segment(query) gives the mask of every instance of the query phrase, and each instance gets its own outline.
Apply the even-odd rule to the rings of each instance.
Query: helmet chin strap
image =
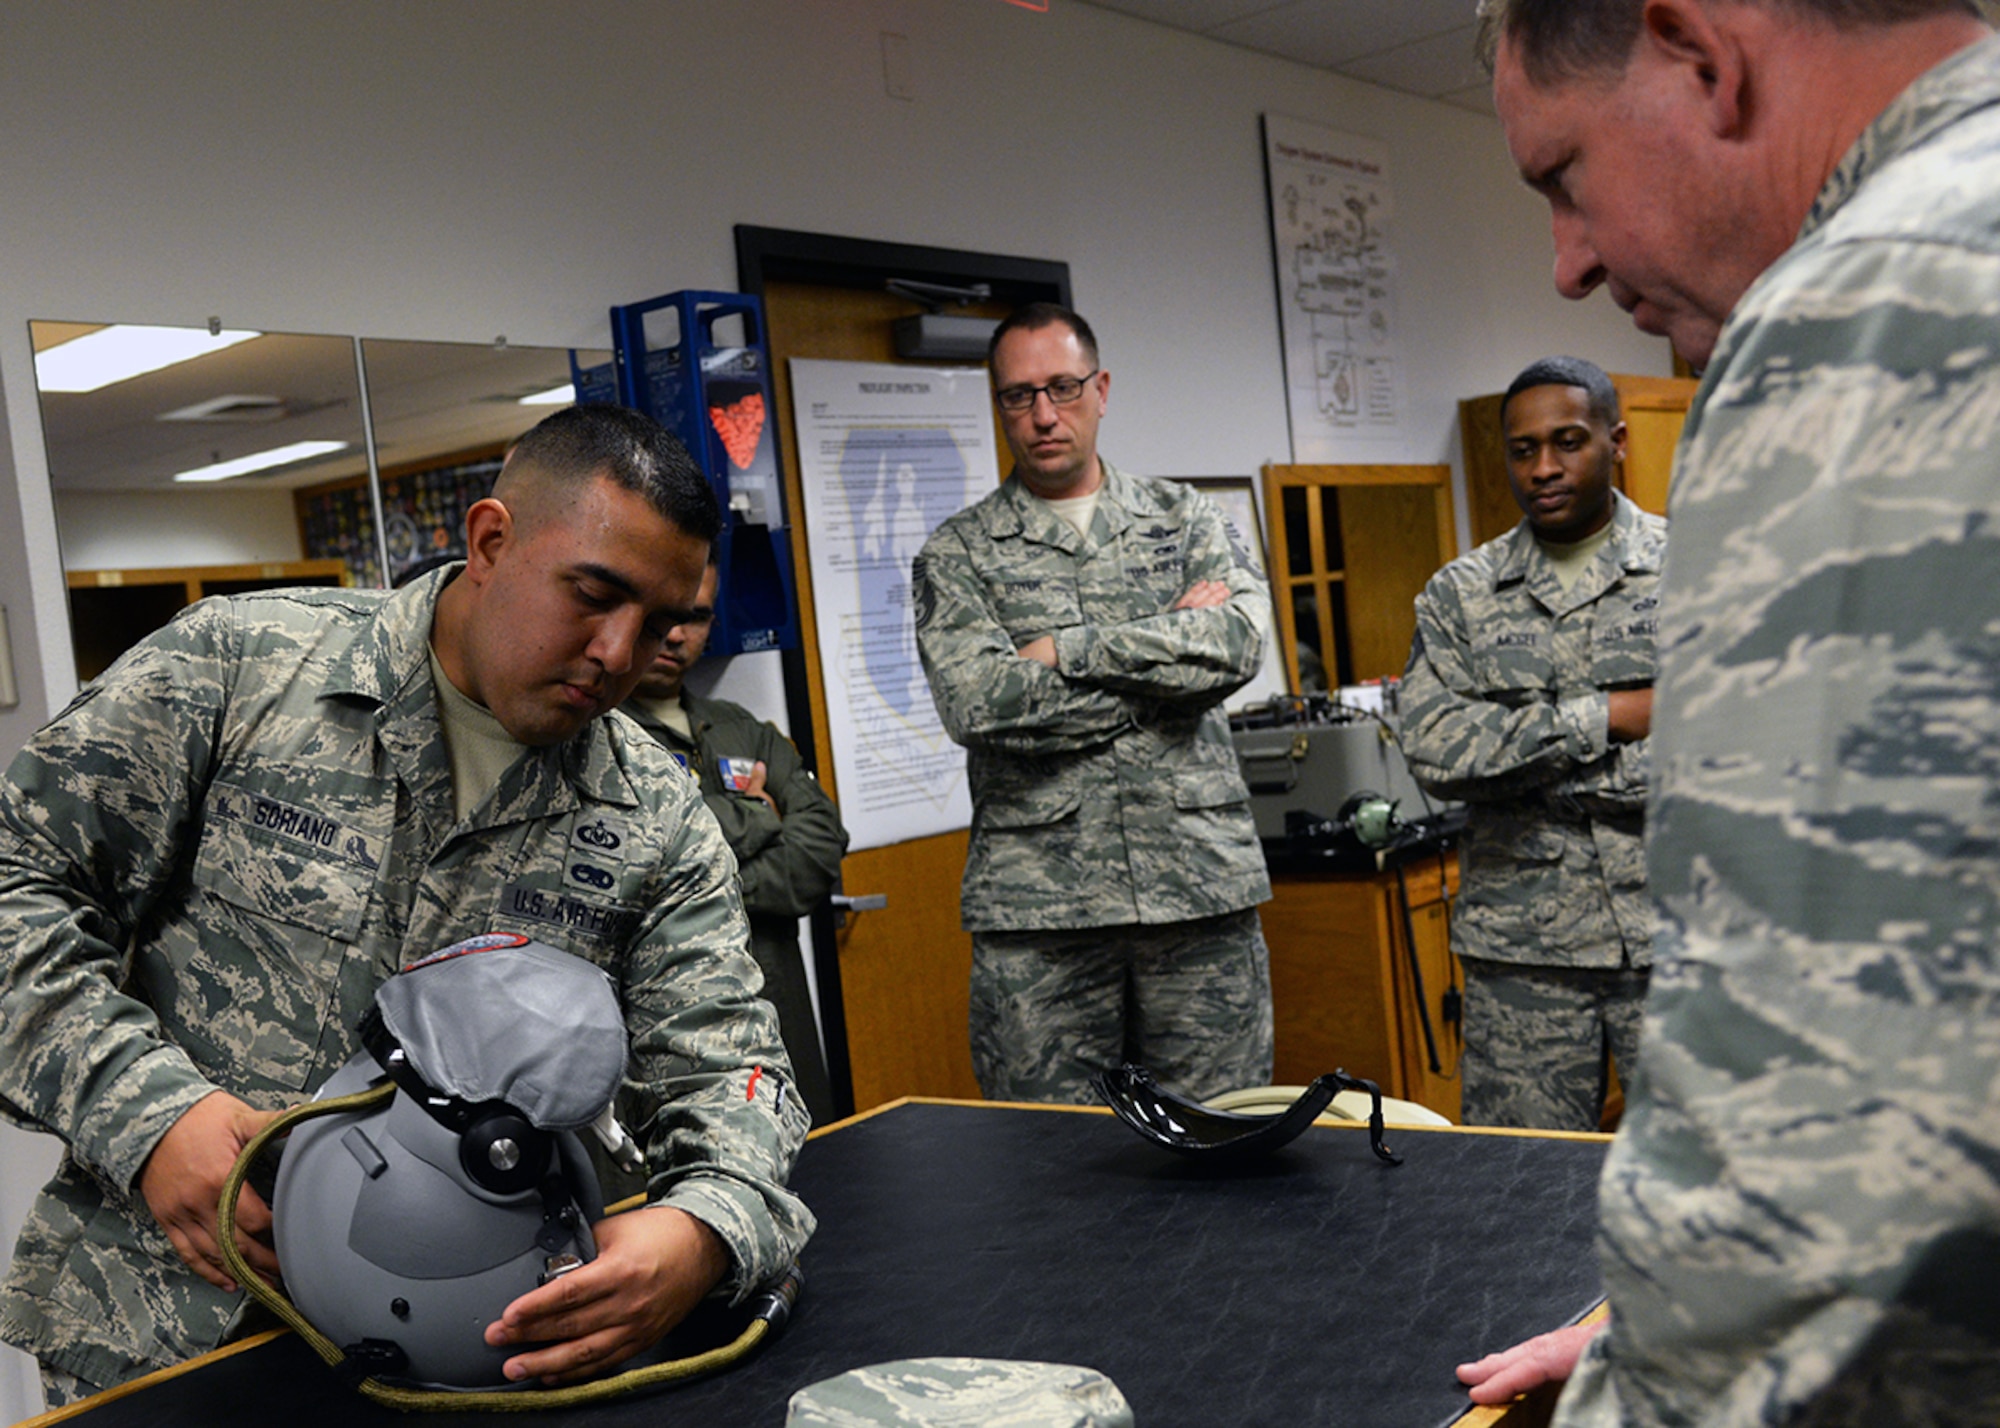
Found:
[[[601,1401],[634,1391],[712,1373],[742,1359],[785,1324],[803,1286],[803,1274],[795,1263],[782,1278],[762,1289],[754,1303],[753,1320],[732,1342],[701,1354],[631,1370],[600,1380],[558,1388],[457,1391],[403,1387],[378,1380],[311,1324],[283,1292],[266,1282],[247,1262],[235,1244],[236,1211],[241,1189],[256,1159],[270,1143],[304,1121],[326,1115],[367,1110],[387,1102],[398,1090],[395,1080],[386,1079],[352,1095],[301,1104],[282,1113],[246,1144],[222,1187],[218,1209],[218,1237],[226,1270],[260,1303],[304,1339],[325,1362],[350,1379],[358,1392],[372,1401],[399,1411],[539,1411]]]
[[[615,1101],[607,1104],[589,1128],[616,1164],[627,1172],[638,1173],[644,1170],[644,1155],[624,1126],[615,1117]]]

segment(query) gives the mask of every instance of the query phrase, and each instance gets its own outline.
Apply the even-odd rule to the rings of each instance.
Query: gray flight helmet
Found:
[[[626,1031],[615,991],[605,973],[587,961],[513,933],[493,933],[448,947],[406,967],[382,985],[360,1029],[365,1048],[324,1084],[315,1099],[327,1100],[393,1079],[397,1092],[377,1108],[310,1119],[293,1130],[281,1162],[273,1200],[274,1240],[286,1288],[306,1320],[346,1352],[352,1372],[449,1390],[506,1387],[501,1365],[522,1347],[491,1349],[483,1334],[513,1300],[596,1257],[590,1225],[604,1214],[597,1178],[578,1133],[591,1129],[633,1156],[609,1115],[626,1063]]]

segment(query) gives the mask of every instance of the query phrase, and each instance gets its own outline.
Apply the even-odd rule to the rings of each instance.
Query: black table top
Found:
[[[550,1413],[455,1415],[452,1421],[779,1428],[796,1389],[856,1366],[911,1356],[955,1355],[1076,1362],[1105,1371],[1130,1399],[1140,1428],[1331,1424],[1404,1428],[1449,1423],[1468,1407],[1452,1366],[1579,1317],[1600,1296],[1592,1241],[1603,1141],[1410,1130],[1391,1131],[1402,1167],[1377,1163],[1361,1128],[1316,1128],[1248,1171],[1222,1175],[1146,1144],[1109,1115],[912,1101],[835,1128],[807,1145],[792,1183],[821,1221],[803,1259],[808,1285],[789,1329],[748,1362],[708,1380],[597,1406]],[[410,1421],[346,1393],[304,1345],[290,1336],[208,1363],[85,1413],[86,1428],[133,1424],[307,1428]]]

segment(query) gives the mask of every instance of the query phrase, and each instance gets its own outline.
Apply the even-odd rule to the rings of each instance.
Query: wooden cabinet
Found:
[[[1682,427],[1699,382],[1689,378],[1611,374],[1628,430],[1627,451],[1616,478],[1619,486],[1638,506],[1665,516],[1673,459]],[[1472,536],[1475,546],[1502,535],[1522,518],[1508,482],[1500,410],[1504,394],[1490,394],[1459,402]]]
[[[1271,543],[1270,578],[1288,679],[1296,692],[1321,692],[1366,679],[1401,676],[1414,632],[1413,601],[1431,575],[1457,553],[1448,465],[1267,465],[1263,471],[1265,516]]]
[[[1449,948],[1448,898],[1457,892],[1459,869],[1455,851],[1408,861],[1398,870],[1350,874],[1273,874],[1274,898],[1260,909],[1270,955],[1275,1037],[1274,1084],[1303,1084],[1338,1067],[1375,1081],[1385,1094],[1415,1101],[1454,1120],[1460,1120],[1459,1058],[1462,1047],[1461,1022],[1445,1019],[1448,1006],[1455,1010],[1463,980]],[[1408,899],[1407,933],[1404,915],[1404,888]],[[1430,1065],[1434,1045],[1438,1069]]]
[[[80,682],[93,679],[141,638],[168,623],[179,610],[203,597],[303,585],[336,586],[350,584],[346,564],[336,559],[171,568],[69,571],[67,575],[73,648]]]

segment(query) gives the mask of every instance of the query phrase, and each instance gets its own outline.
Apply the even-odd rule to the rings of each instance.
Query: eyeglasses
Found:
[[[1061,406],[1075,402],[1081,397],[1091,379],[1098,375],[1099,369],[1094,370],[1082,378],[1066,375],[1057,377],[1042,386],[1020,385],[1006,388],[996,392],[996,402],[1003,411],[1022,412],[1032,408],[1038,396],[1046,393],[1052,405]]]

